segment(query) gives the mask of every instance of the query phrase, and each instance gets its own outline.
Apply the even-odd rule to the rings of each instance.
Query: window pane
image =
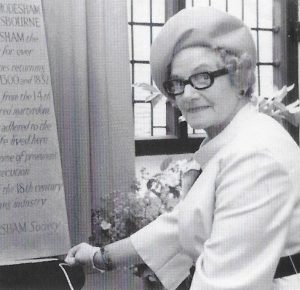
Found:
[[[145,83],[150,84],[150,65],[148,64],[135,64],[135,83]]]
[[[199,134],[204,137],[207,137],[207,135],[205,131],[206,130],[201,129],[197,129],[196,131],[195,129],[195,134]]]
[[[273,47],[272,43],[273,39],[273,33],[269,31],[260,31],[259,34],[259,61],[262,62],[273,62]]]
[[[233,15],[239,18],[240,19],[242,19],[242,0],[228,0],[228,12]]]
[[[151,105],[147,103],[141,103],[143,104],[136,103],[135,106],[134,114],[135,120],[135,136],[138,137],[147,137],[151,136]]]
[[[246,24],[250,27],[256,27],[256,18],[257,20],[256,13],[256,0],[245,0],[244,3],[244,20]]]
[[[153,128],[153,136],[166,136],[166,128]]]
[[[209,6],[210,1],[208,0],[194,0],[194,6]]]
[[[159,23],[164,23],[165,21],[165,1],[163,0],[152,0],[152,22]]]
[[[211,0],[211,6],[223,11],[226,11],[226,0]]]
[[[150,84],[150,65],[146,64],[135,64],[134,67],[135,68],[134,75],[134,83],[145,83]],[[150,92],[147,91],[142,89],[143,88],[135,88],[134,91],[134,96],[135,100],[143,100],[150,95]]]
[[[165,100],[166,99],[162,100],[155,106],[154,105],[153,112],[153,125],[156,126],[166,126],[166,102]]]
[[[255,82],[254,93],[255,95],[259,95],[259,89],[260,85],[259,83],[260,81],[258,77],[258,67],[256,67],[255,74],[256,84]]]
[[[152,28],[153,36],[153,40],[154,40],[162,28],[163,27],[154,27]]]
[[[257,31],[251,30],[252,37],[254,41],[256,49],[257,49]]]
[[[187,125],[188,129],[188,135],[194,134],[193,133],[193,128],[189,125]]]
[[[193,2],[192,0],[186,0],[186,4],[185,2],[186,8],[189,8],[193,6],[192,3],[193,5],[192,1]]]
[[[128,38],[129,54],[129,59],[132,60],[132,45],[131,38],[132,40],[131,29],[131,25],[128,25]]]
[[[258,2],[259,8],[259,26],[265,28],[272,28],[273,24],[272,23],[272,18],[273,0],[261,0]]]
[[[273,90],[273,66],[260,66],[261,85],[261,95],[267,95],[272,94]]]
[[[131,21],[131,16],[132,18],[131,13],[131,0],[127,0],[127,17],[128,21]]]
[[[193,130],[193,128],[188,125],[188,135],[199,135],[200,137],[204,137],[204,139],[207,135],[205,131],[206,130],[200,129]]]
[[[149,60],[150,52],[150,28],[145,26],[134,26],[134,59],[137,60]]]
[[[132,76],[132,65],[133,64],[129,63],[130,77],[130,83],[132,84],[133,83]]]
[[[132,0],[133,2],[133,21],[136,22],[150,22],[150,4],[149,0]]]

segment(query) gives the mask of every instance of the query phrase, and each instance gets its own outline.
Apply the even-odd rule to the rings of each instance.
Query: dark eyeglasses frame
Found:
[[[202,90],[206,89],[210,87],[214,84],[214,79],[217,77],[225,75],[229,73],[229,71],[227,68],[223,68],[212,72],[203,72],[191,75],[187,80],[175,79],[169,80],[164,82],[163,85],[164,88],[168,95],[172,97],[183,94],[185,86],[188,84],[190,84],[193,88],[198,90]],[[209,76],[210,78],[210,84],[207,86],[202,88],[198,88],[193,84],[192,79],[195,75],[199,75],[200,74],[204,74]],[[167,83],[171,81],[176,81],[176,80],[181,82],[183,84],[183,88],[182,92],[178,93],[169,93],[167,87]]]

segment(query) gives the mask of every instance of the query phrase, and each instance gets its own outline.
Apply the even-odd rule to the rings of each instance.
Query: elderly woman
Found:
[[[151,51],[151,67],[153,79],[160,90],[171,100],[175,102],[190,125],[196,129],[205,129],[208,136],[194,156],[202,171],[193,184],[185,198],[171,213],[164,214],[129,238],[106,246],[102,249],[92,247],[86,244],[80,244],[69,251],[66,261],[71,264],[81,263],[85,264],[90,263],[100,270],[107,270],[123,264],[144,262],[151,268],[167,289],[175,289],[187,276],[191,267],[196,266],[190,290],[237,290],[300,289],[300,231],[300,156],[298,147],[282,126],[270,117],[258,112],[250,101],[254,83],[254,73],[256,58],[255,46],[249,30],[242,21],[230,15],[211,8],[194,8],[183,10],[170,19],[163,28],[153,44]]]

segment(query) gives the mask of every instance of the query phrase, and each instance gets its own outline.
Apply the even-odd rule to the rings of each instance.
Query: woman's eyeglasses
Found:
[[[171,97],[182,94],[184,91],[186,85],[189,84],[194,88],[198,90],[201,90],[206,89],[213,85],[214,81],[215,78],[221,76],[225,75],[229,72],[227,68],[222,69],[211,72],[203,72],[192,75],[186,80],[176,79],[169,80],[164,82],[163,86],[165,90],[169,95]]]

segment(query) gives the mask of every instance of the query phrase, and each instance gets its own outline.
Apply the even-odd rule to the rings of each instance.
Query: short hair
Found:
[[[237,87],[240,91],[240,95],[242,95],[246,97],[251,98],[254,91],[255,79],[255,65],[251,59],[251,58],[247,53],[243,53],[241,56],[237,56],[233,53],[222,48],[220,49],[216,49],[219,53],[225,65],[230,67],[229,72],[230,79],[233,85]]]

